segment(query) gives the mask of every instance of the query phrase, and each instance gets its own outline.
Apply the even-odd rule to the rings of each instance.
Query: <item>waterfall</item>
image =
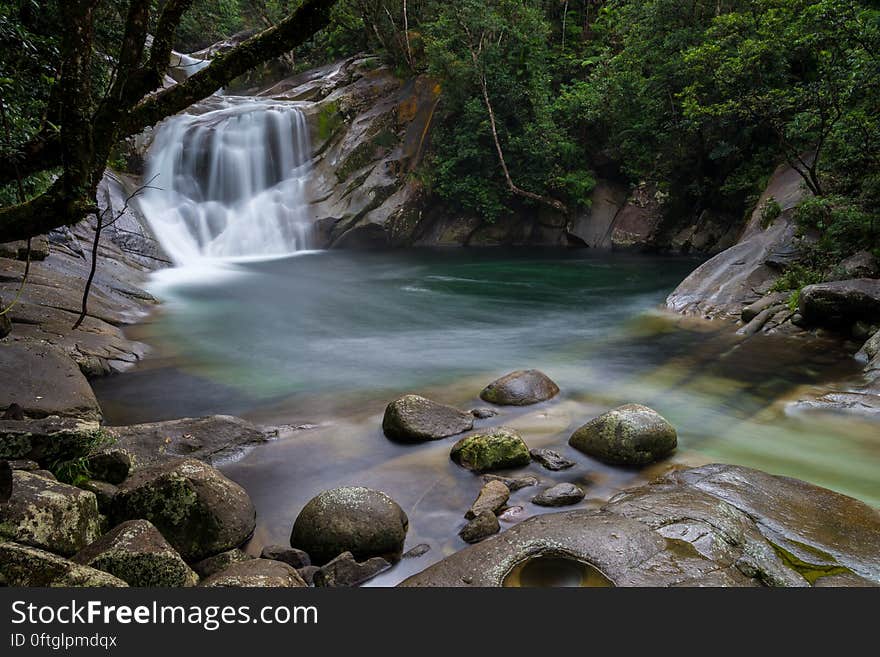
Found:
[[[310,165],[310,140],[305,116],[295,104],[251,98],[214,96],[201,105],[166,121],[158,130],[149,154],[145,179],[149,186],[138,199],[139,205],[164,249],[179,266],[205,257],[216,258],[277,256],[308,248],[312,228],[306,214],[306,189]]]

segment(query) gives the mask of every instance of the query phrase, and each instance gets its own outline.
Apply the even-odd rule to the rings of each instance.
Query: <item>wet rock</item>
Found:
[[[508,501],[510,494],[509,488],[499,481],[489,481],[484,485],[475,501],[465,515],[466,519],[472,519],[487,511],[495,514]]]
[[[799,297],[799,311],[807,325],[835,328],[846,328],[858,321],[873,323],[880,322],[880,279],[862,278],[824,283],[803,287]]]
[[[194,564],[193,568],[200,577],[206,578],[221,572],[234,564],[253,559],[254,558],[238,548],[234,548],[218,554],[204,559]]]
[[[72,561],[107,572],[135,587],[177,587],[194,586],[197,582],[197,576],[151,523],[145,520],[133,520],[122,523],[75,555]]]
[[[81,565],[57,555],[40,549],[12,542],[0,543],[0,585],[14,587],[127,587],[126,583],[113,575],[90,567]]]
[[[12,471],[12,495],[7,503],[0,508],[0,539],[6,539],[40,548],[66,556],[74,554],[98,538],[101,532],[101,518],[94,494],[75,487],[53,481],[33,473],[22,471]]]
[[[207,587],[277,588],[300,587],[307,587],[306,583],[295,569],[285,563],[260,558],[242,561],[232,564],[222,571],[210,576],[201,582],[199,586]]]
[[[306,504],[296,519],[291,534],[290,543],[306,551],[316,565],[323,565],[344,552],[351,552],[356,559],[365,560],[375,556],[380,556],[394,563],[400,559],[409,523],[406,515],[397,503],[384,493],[361,487],[345,487],[322,492]]]
[[[594,419],[576,431],[569,439],[569,444],[585,454],[611,464],[639,466],[651,463],[666,456],[674,450],[677,444],[677,435],[673,426],[654,410],[638,404],[628,404],[608,412]]]
[[[509,523],[518,522],[525,511],[524,507],[520,505],[508,507],[501,510],[497,515],[500,521]]]
[[[461,539],[468,543],[477,543],[500,531],[500,524],[498,519],[495,514],[489,511],[484,512],[472,519],[460,530],[459,535]]]
[[[298,573],[306,583],[309,586],[314,586],[314,579],[316,574],[321,571],[321,567],[310,565],[302,568],[296,569]]]
[[[528,448],[518,433],[511,429],[503,427],[499,427],[468,436],[458,441],[453,447],[451,453],[452,460],[463,467],[478,472],[518,467],[528,465],[531,460]]]
[[[540,506],[551,507],[555,507],[573,505],[578,503],[584,499],[585,495],[584,491],[579,487],[570,483],[561,483],[547,489],[532,499],[533,503]]]
[[[95,480],[89,480],[78,485],[80,488],[92,492],[96,498],[99,510],[103,513],[108,513],[111,509],[111,502],[118,492],[118,487],[112,484],[103,481]]]
[[[13,469],[10,463],[4,460],[5,461],[0,461],[0,504],[6,504],[11,497],[13,486]]]
[[[272,545],[263,547],[260,557],[266,559],[280,561],[289,565],[298,570],[311,565],[311,561],[308,554],[302,550],[294,548],[277,545]]]
[[[417,558],[424,555],[431,550],[430,545],[423,543],[415,546],[402,555],[402,559],[412,558]]]
[[[498,413],[496,410],[489,408],[475,408],[470,411],[470,413],[474,418],[479,419],[489,419],[498,415]]]
[[[131,456],[126,452],[119,449],[109,449],[90,455],[87,460],[87,468],[94,479],[112,484],[120,484],[125,480],[129,473],[131,466]]]
[[[249,449],[268,440],[268,435],[252,424],[236,417],[217,415],[199,418],[187,418],[169,421],[107,428],[108,432],[116,438],[115,446],[129,454],[132,458],[134,467],[139,467],[171,458],[185,457],[197,459],[214,466],[225,460],[239,456]]]
[[[535,486],[539,484],[538,478],[532,475],[527,475],[506,477],[492,474],[486,474],[482,476],[483,481],[499,481],[505,485],[512,493],[526,487]]]
[[[319,587],[353,587],[361,585],[381,573],[391,568],[391,563],[380,557],[373,557],[361,563],[357,562],[351,552],[345,552],[322,567],[313,576],[314,586]]]
[[[98,422],[51,416],[42,419],[21,421],[7,420],[0,420],[0,458],[34,460],[42,463],[75,459],[84,456],[97,444],[102,442],[104,434]]]
[[[880,393],[869,390],[864,391],[836,392],[830,392],[813,397],[799,400],[789,405],[789,409],[796,412],[809,412],[813,411],[837,413],[861,416],[868,418],[880,418]]]
[[[395,441],[413,443],[435,440],[462,433],[473,428],[473,417],[453,407],[441,404],[411,393],[391,402],[386,408],[382,424],[385,435]]]
[[[187,562],[197,561],[240,545],[252,534],[255,526],[255,509],[245,491],[211,466],[193,459],[175,459],[148,466],[134,472],[120,487],[114,499],[110,516],[114,523],[141,518],[151,521]]]
[[[513,567],[537,556],[563,553],[574,559],[591,564],[618,586],[807,586],[811,583],[842,584],[852,578],[827,579],[850,573],[869,582],[880,584],[880,513],[862,502],[807,483],[738,466],[710,465],[704,467],[675,471],[647,485],[622,492],[599,510],[575,510],[533,517],[476,546],[466,548],[405,581],[403,586],[499,586]]]
[[[519,370],[506,375],[489,384],[479,395],[485,401],[499,405],[525,406],[535,404],[555,397],[559,392],[559,387],[548,377],[543,373],[537,370]]]
[[[530,450],[530,454],[533,459],[538,462],[547,469],[553,471],[558,471],[572,467],[577,463],[565,458],[557,452],[546,448],[535,448]]]

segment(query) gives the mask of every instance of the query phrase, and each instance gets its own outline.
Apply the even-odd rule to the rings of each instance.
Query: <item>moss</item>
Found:
[[[338,101],[334,101],[324,104],[320,109],[317,118],[317,125],[318,137],[321,142],[329,140],[343,123],[343,117],[339,110],[339,105]]]
[[[490,433],[484,434],[477,434],[464,438],[454,445],[450,457],[459,465],[478,472],[498,469],[524,466],[530,463],[531,458],[527,447],[518,434],[510,430],[501,428]]]
[[[339,181],[345,181],[355,172],[367,166],[373,158],[376,148],[370,141],[366,141],[357,145],[345,160],[339,166],[335,172]]]
[[[840,574],[853,574],[852,570],[836,563],[824,564],[810,563],[801,558],[777,544],[768,540],[773,549],[787,567],[797,572],[812,585],[819,579],[823,577]],[[796,544],[804,550],[814,553],[824,560],[834,560],[831,556],[813,547],[800,543]]]

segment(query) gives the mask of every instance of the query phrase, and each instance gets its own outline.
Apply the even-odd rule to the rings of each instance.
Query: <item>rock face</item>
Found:
[[[472,519],[487,511],[494,514],[506,504],[510,496],[510,491],[504,483],[496,480],[493,480],[486,483],[481,490],[477,498],[465,515],[466,518]]]
[[[830,282],[807,286],[802,289],[799,299],[799,310],[806,324],[825,326],[836,328],[848,328],[857,322],[880,323],[880,279],[865,278]]]
[[[613,464],[637,466],[646,465],[666,456],[674,450],[677,444],[677,434],[673,426],[654,410],[638,404],[629,404],[615,409],[595,418],[572,434],[568,443],[583,453],[605,462]]]
[[[122,523],[74,556],[72,561],[107,572],[135,587],[182,587],[195,585],[198,578],[152,524],[145,520],[133,520]]]
[[[177,459],[148,466],[137,471],[122,484],[112,503],[111,518],[116,524],[132,519],[149,519],[187,562],[197,561],[240,545],[252,534],[255,526],[255,508],[243,489],[210,466],[194,459]]]
[[[576,504],[585,498],[585,492],[579,487],[570,483],[561,483],[544,491],[532,499],[533,503],[540,506],[553,507],[566,506]]]
[[[307,552],[315,564],[322,566],[344,552],[351,552],[356,559],[363,560],[378,556],[394,562],[400,559],[408,527],[408,518],[398,504],[384,493],[361,487],[346,487],[323,492],[307,503],[298,516],[292,530],[290,543]]]
[[[506,375],[489,384],[479,395],[484,400],[499,405],[523,406],[535,404],[555,397],[559,392],[558,386],[548,377],[543,373],[537,370],[519,370]]]
[[[536,557],[551,556],[588,563],[597,568],[617,586],[796,586],[848,584],[854,582],[880,584],[880,512],[856,500],[803,482],[737,466],[711,465],[671,473],[648,485],[619,494],[600,510],[575,510],[531,518],[486,541],[459,552],[405,581],[402,586],[500,586],[511,569]]]
[[[453,447],[450,455],[453,461],[465,468],[478,472],[483,472],[524,466],[529,464],[531,459],[528,448],[518,433],[511,429],[503,427],[497,427],[482,433],[474,434],[461,439]]]
[[[361,585],[381,573],[391,568],[391,563],[380,557],[373,557],[359,564],[350,552],[344,552],[314,573],[313,582],[316,587],[353,587]]]
[[[0,539],[10,540],[40,548],[66,556],[74,554],[98,538],[101,532],[101,518],[94,493],[45,478],[37,474],[23,471],[14,471],[12,493],[10,500],[0,507]]]
[[[212,575],[201,582],[199,586],[206,587],[284,588],[297,587],[307,587],[307,585],[294,568],[285,563],[259,558],[234,563],[221,572]]]
[[[0,585],[15,587],[127,587],[126,583],[113,575],[90,567],[78,564],[46,551],[12,542],[0,543]]]
[[[780,267],[797,255],[796,240],[797,229],[793,217],[793,210],[803,198],[805,193],[800,175],[788,166],[781,166],[775,171],[754,212],[736,244],[704,263],[685,279],[667,299],[667,306],[675,312],[709,318],[737,318],[744,307],[755,302],[768,292],[782,272]],[[773,201],[779,204],[781,213],[767,225],[763,208]]]
[[[237,456],[249,448],[268,440],[267,435],[250,423],[235,417],[218,415],[200,418],[190,418],[120,427],[107,427],[107,431],[116,438],[116,447],[131,455],[135,468],[171,458],[184,457],[194,458],[213,465]]]
[[[473,428],[473,416],[450,406],[437,403],[417,395],[406,395],[388,404],[382,423],[384,434],[393,440],[401,442],[414,443],[440,439],[462,433]]]

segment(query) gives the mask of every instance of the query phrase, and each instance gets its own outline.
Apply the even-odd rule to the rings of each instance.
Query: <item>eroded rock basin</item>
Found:
[[[552,251],[467,250],[396,253],[313,253],[271,262],[228,264],[199,276],[186,271],[162,274],[150,290],[167,303],[153,321],[136,329],[136,335],[157,349],[136,371],[97,382],[96,393],[112,425],[218,413],[238,415],[258,424],[280,426],[279,439],[254,448],[243,460],[223,466],[224,473],[247,489],[257,510],[257,530],[246,550],[256,556],[264,545],[285,544],[298,511],[321,490],[356,484],[385,491],[401,505],[411,521],[405,549],[426,542],[432,550],[416,558],[405,559],[370,583],[394,585],[466,546],[456,535],[483,482],[481,477],[456,466],[448,457],[455,437],[418,445],[394,444],[381,433],[382,416],[387,402],[411,392],[466,410],[488,405],[477,396],[488,383],[514,369],[539,368],[560,385],[561,393],[552,400],[528,407],[503,407],[497,417],[475,420],[475,430],[502,425],[518,431],[530,448],[551,448],[577,465],[554,473],[535,463],[510,473],[538,476],[541,484],[514,492],[508,504],[523,510],[502,518],[502,531],[533,516],[555,511],[530,503],[539,491],[560,482],[575,483],[587,492],[574,513],[594,512],[621,489],[642,484],[676,464],[737,463],[804,479],[879,506],[880,439],[875,424],[867,419],[785,411],[787,402],[797,400],[814,386],[855,375],[860,368],[841,345],[771,336],[737,337],[726,326],[681,325],[654,310],[693,265],[693,261]],[[679,430],[679,448],[672,460],[641,470],[604,465],[567,446],[568,436],[586,421],[614,407],[635,401],[659,410]]]

